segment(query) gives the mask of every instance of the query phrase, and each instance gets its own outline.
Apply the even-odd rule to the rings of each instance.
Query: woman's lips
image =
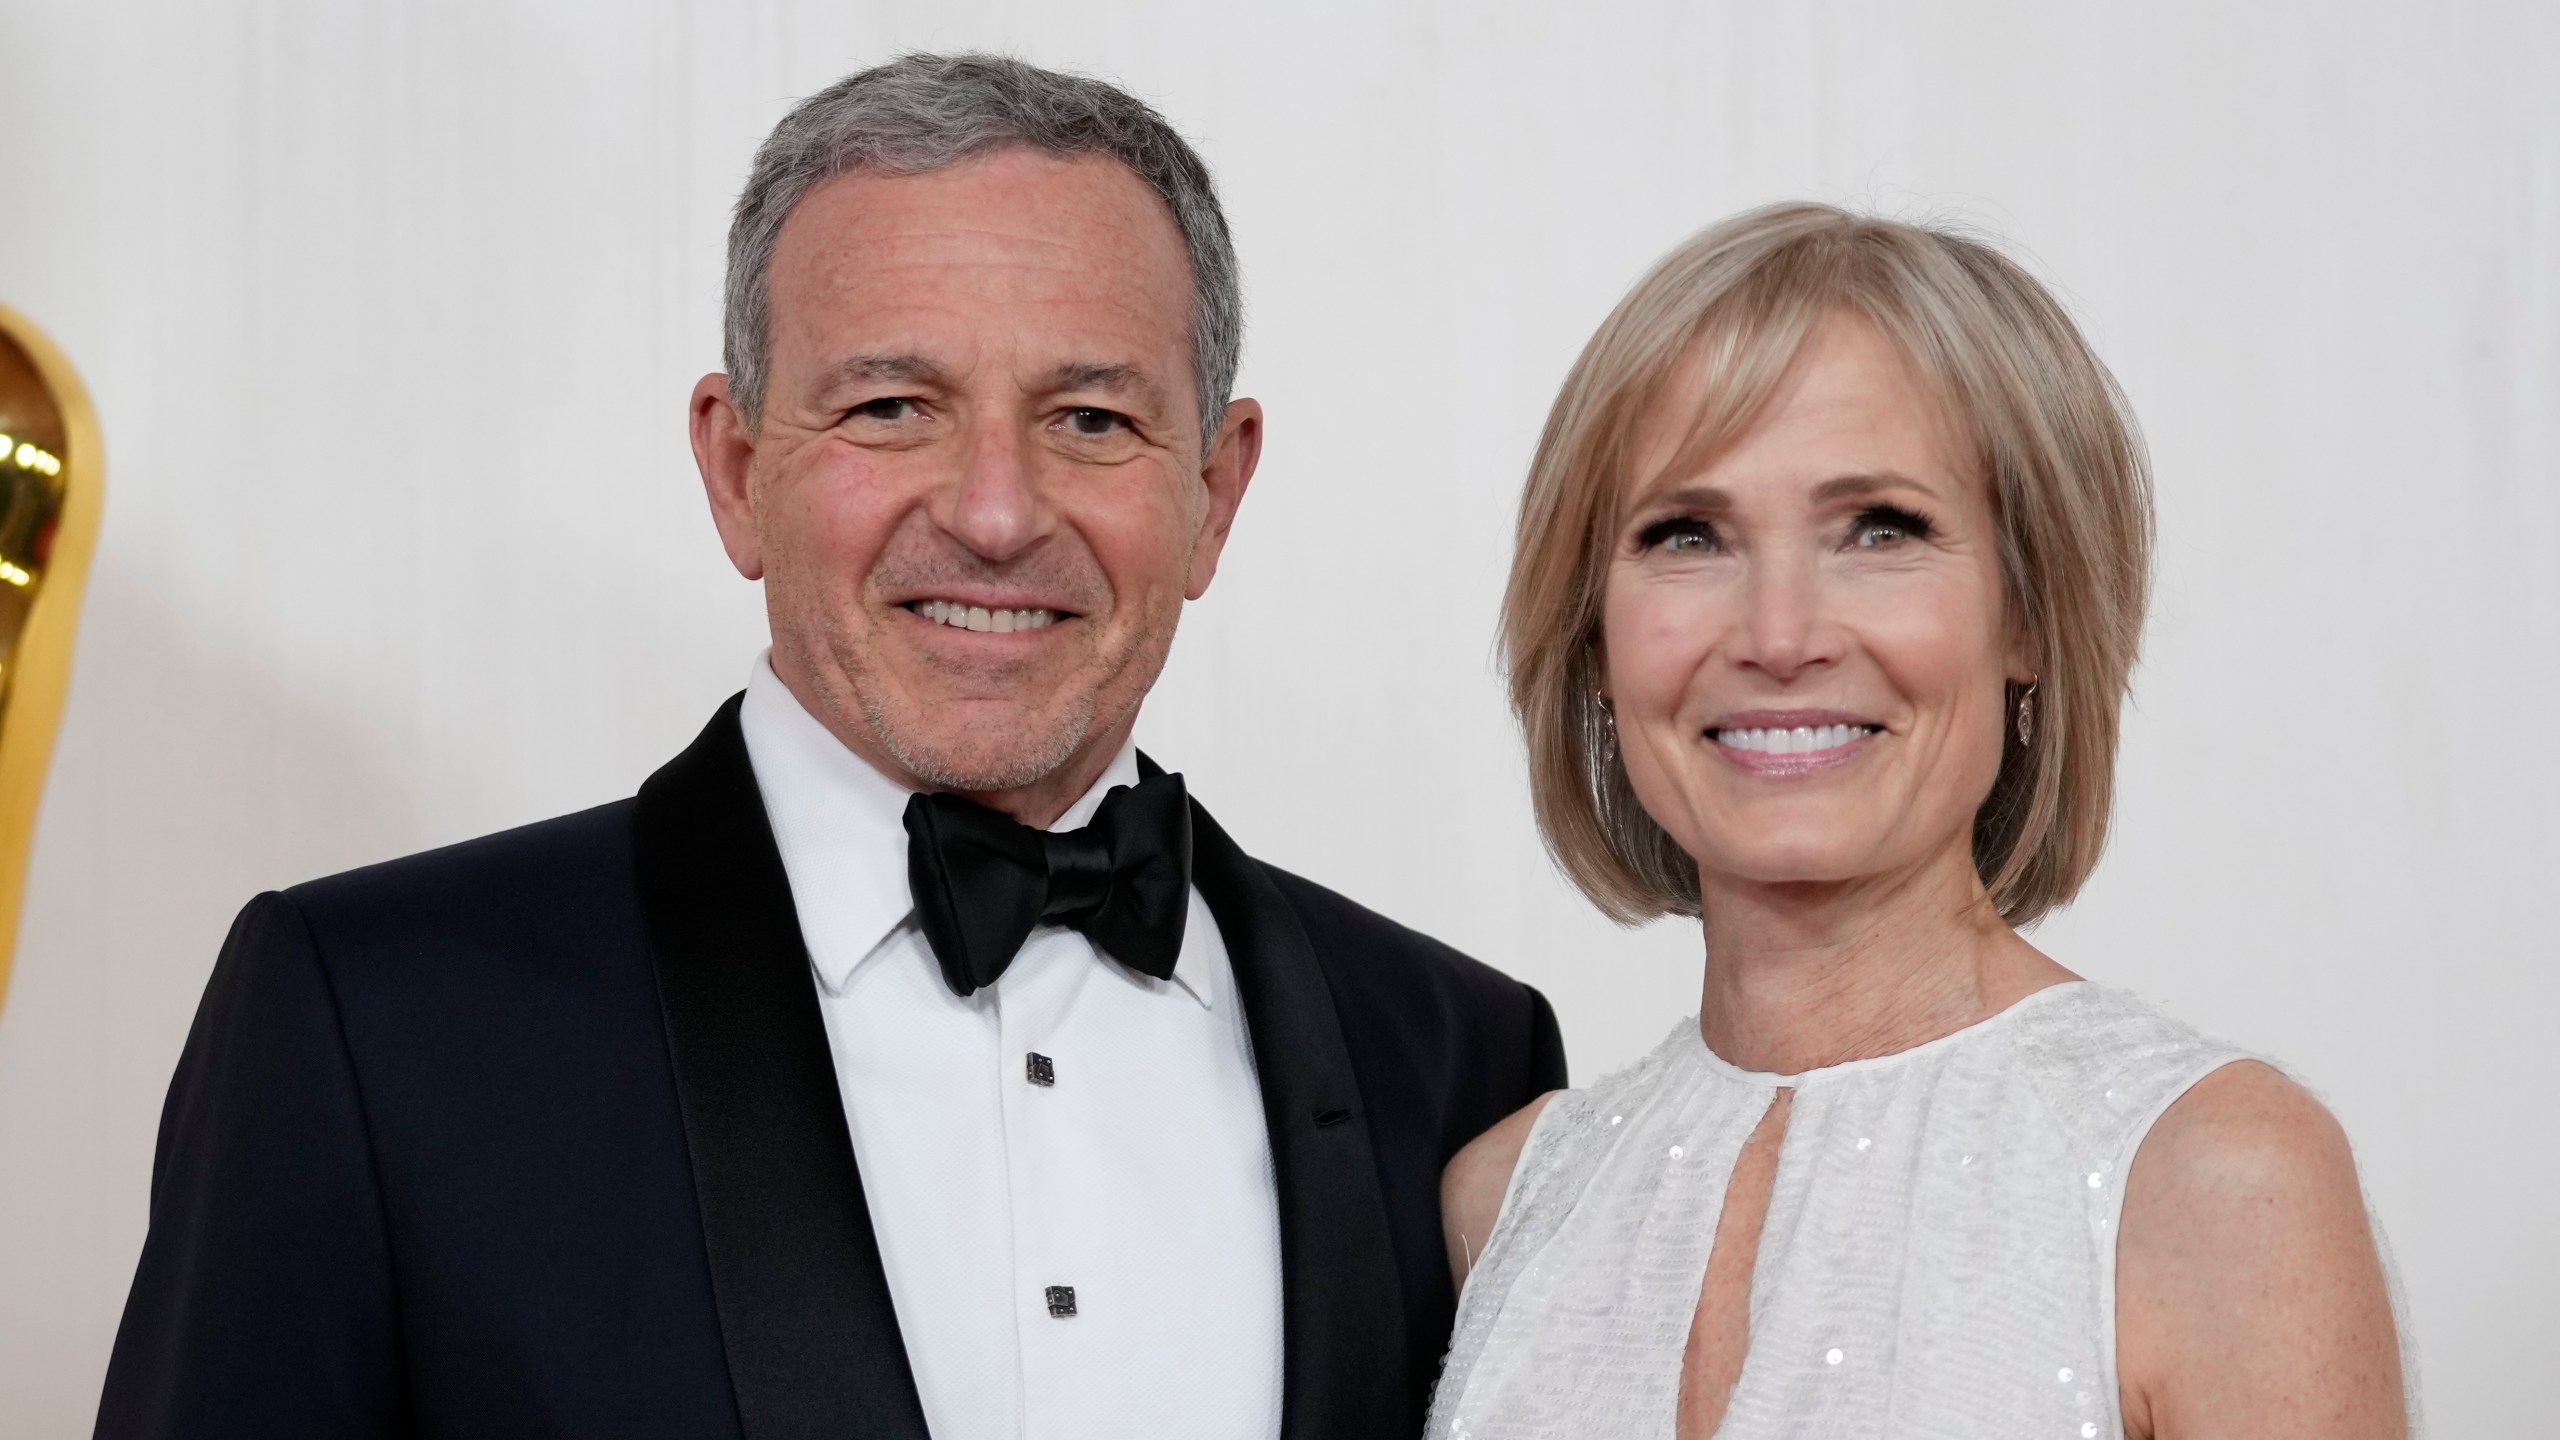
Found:
[[[1871,746],[1882,727],[1854,721],[1824,719],[1827,723],[1727,725],[1708,730],[1707,737],[1721,757],[1745,773],[1777,777],[1799,776],[1833,768],[1853,760]]]

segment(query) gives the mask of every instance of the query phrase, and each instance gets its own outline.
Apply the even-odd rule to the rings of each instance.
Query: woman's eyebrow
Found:
[[[1892,471],[1879,471],[1840,476],[1823,482],[1814,488],[1813,498],[1817,504],[1897,489],[1907,490],[1935,498],[1936,492],[1931,487],[1914,478]]]
[[[1937,492],[1923,482],[1892,470],[1846,474],[1818,483],[1811,492],[1811,500],[1818,505],[1895,490],[1905,490],[1935,499]],[[1708,512],[1730,511],[1736,505],[1732,492],[1718,485],[1688,484],[1649,491],[1637,497],[1634,504],[1639,507],[1663,505]]]
[[[1733,508],[1734,500],[1730,491],[1717,486],[1691,484],[1649,491],[1638,496],[1634,504],[1640,506],[1667,505],[1704,511],[1723,511]]]

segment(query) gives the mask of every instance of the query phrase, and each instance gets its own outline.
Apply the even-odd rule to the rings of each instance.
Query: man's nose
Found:
[[[939,526],[984,560],[1001,563],[1014,558],[1044,535],[1052,522],[1032,472],[1032,457],[1010,416],[989,416],[970,428],[957,473],[937,497],[932,516]]]

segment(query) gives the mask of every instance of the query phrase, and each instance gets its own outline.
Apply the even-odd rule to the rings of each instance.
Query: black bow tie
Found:
[[[1191,853],[1188,799],[1180,775],[1160,774],[1107,793],[1089,826],[1065,833],[1037,830],[954,794],[916,793],[905,808],[911,887],[920,924],[952,990],[963,997],[998,980],[1036,924],[1051,923],[1074,927],[1123,965],[1161,980],[1171,979],[1179,955],[1187,912]]]

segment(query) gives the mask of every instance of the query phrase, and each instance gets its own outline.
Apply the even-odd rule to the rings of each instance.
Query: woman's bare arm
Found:
[[[2400,1354],[2384,1277],[2347,1140],[2333,1117],[2302,1088],[2269,1067],[2251,1062],[2226,1066],[2198,1084],[2163,1114],[2131,1166],[2118,1248],[2118,1359],[2127,1435],[2137,1440],[2396,1440],[2405,1435]]]
[[[1498,1218],[1509,1181],[1535,1121],[1555,1092],[1540,1096],[1469,1143],[1446,1164],[1440,1187],[1444,1236],[1454,1287],[1460,1288]]]

